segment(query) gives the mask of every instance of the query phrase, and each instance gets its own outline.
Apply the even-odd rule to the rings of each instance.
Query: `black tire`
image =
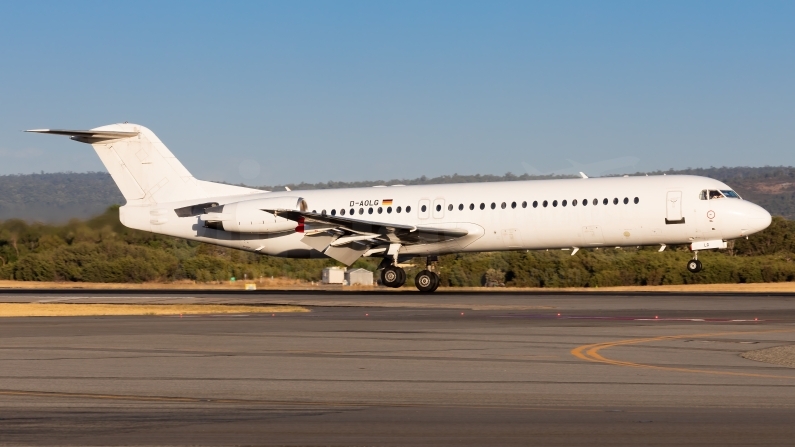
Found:
[[[438,288],[439,284],[439,277],[433,272],[427,270],[423,270],[416,275],[415,280],[415,285],[420,292],[429,293],[434,291]]]
[[[697,273],[701,271],[702,271],[703,267],[702,263],[698,260],[693,259],[693,260],[688,261],[687,266],[688,271],[692,273]]]
[[[381,271],[381,283],[388,287],[396,288],[400,287],[404,284],[406,279],[406,275],[404,270],[398,267],[392,266],[388,266]]]
[[[398,270],[400,274],[400,279],[398,285],[394,286],[397,288],[401,287],[405,284],[407,279],[407,275],[404,269],[400,268],[398,268]]]
[[[432,290],[430,291],[433,292],[437,290],[437,289],[440,285],[440,279],[439,275],[434,272],[430,272],[433,273],[434,279],[434,286]]]

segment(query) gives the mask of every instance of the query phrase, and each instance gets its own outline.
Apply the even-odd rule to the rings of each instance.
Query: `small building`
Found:
[[[343,284],[343,282],[346,278],[346,272],[342,268],[338,267],[327,267],[322,270],[322,277],[321,282],[324,284]]]
[[[345,284],[350,285],[360,285],[373,286],[373,273],[365,269],[359,268],[360,269],[346,270],[344,276],[345,280]]]

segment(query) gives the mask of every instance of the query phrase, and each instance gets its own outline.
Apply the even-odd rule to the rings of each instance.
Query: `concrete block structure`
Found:
[[[339,267],[328,267],[323,269],[321,282],[324,284],[343,284],[343,282],[346,278],[346,271]]]
[[[358,268],[360,269],[347,270],[345,273],[345,280],[347,285],[362,285],[373,286],[373,273],[365,269]]]

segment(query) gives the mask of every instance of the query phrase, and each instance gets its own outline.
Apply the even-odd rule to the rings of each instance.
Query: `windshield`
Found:
[[[735,191],[731,190],[721,190],[721,192],[725,197],[730,198],[734,198],[739,199],[741,198]]]

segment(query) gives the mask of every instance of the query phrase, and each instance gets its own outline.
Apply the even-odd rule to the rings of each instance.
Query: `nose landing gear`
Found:
[[[687,266],[687,270],[691,272],[692,273],[697,273],[701,271],[703,267],[701,262],[697,258],[697,251],[694,251],[694,259],[688,261]]]

